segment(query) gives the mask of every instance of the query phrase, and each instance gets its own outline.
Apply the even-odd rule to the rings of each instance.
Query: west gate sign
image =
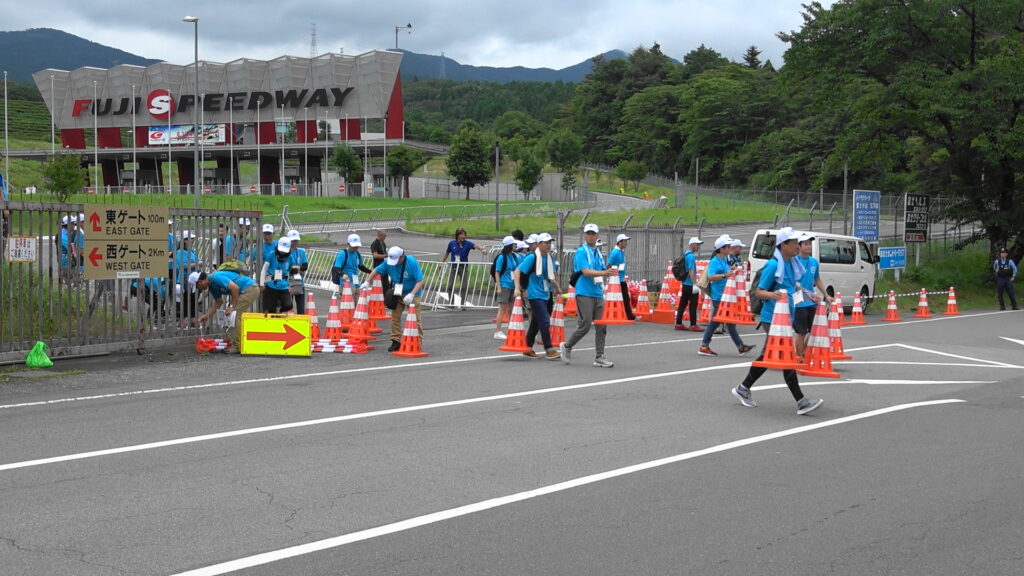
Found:
[[[173,123],[191,125],[196,106],[196,93],[200,94],[203,123],[215,124],[338,119],[381,118],[385,116],[397,79],[402,56],[400,52],[375,51],[359,55],[326,54],[312,59],[287,56],[268,61],[241,59],[227,63],[200,61],[198,91],[196,87],[194,64],[179,65],[162,62],[147,67],[122,65],[107,69],[84,67],[71,71],[47,69],[32,75],[59,129],[126,127]]]

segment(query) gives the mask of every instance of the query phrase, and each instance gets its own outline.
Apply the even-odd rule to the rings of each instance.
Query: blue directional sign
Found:
[[[880,223],[880,191],[853,190],[853,235],[869,242],[878,242]]]
[[[905,246],[901,247],[878,247],[879,265],[879,270],[896,269],[902,269],[906,267],[907,251]]]

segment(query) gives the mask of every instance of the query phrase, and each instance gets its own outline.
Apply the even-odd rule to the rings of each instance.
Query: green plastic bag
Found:
[[[28,353],[25,364],[29,367],[34,368],[47,368],[53,366],[53,363],[47,355],[48,347],[44,342],[38,341]]]

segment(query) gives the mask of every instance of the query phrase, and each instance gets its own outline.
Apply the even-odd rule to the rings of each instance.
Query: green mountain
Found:
[[[146,66],[160,61],[145,58],[93,42],[59,30],[44,28],[19,31],[0,31],[0,68],[7,71],[10,79],[15,81],[34,84],[31,74],[49,68],[72,70],[84,66],[108,68],[121,64],[129,64]]]

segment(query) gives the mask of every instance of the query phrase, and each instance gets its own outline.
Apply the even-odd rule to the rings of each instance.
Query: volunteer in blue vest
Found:
[[[173,277],[176,282],[175,288],[178,299],[179,297],[177,315],[183,327],[190,325],[196,314],[196,298],[187,288],[187,280],[193,271],[199,271],[202,265],[192,247],[193,234],[185,229],[174,253],[174,266]]]
[[[541,358],[531,347],[539,332],[545,349],[544,359],[555,360],[560,357],[559,350],[553,346],[550,331],[550,318],[547,306],[549,298],[552,294],[557,297],[561,292],[557,279],[554,259],[551,254],[551,245],[553,238],[547,233],[543,233],[538,236],[538,245],[534,252],[526,256],[513,273],[516,296],[523,296],[522,280],[524,276],[530,276],[525,295],[531,310],[529,327],[526,334],[526,344],[532,349],[522,354],[531,358]]]
[[[618,281],[620,285],[623,298],[624,310],[626,317],[630,320],[637,320],[633,312],[627,280],[627,268],[625,252],[630,237],[625,234],[619,234],[616,239],[615,247],[610,251],[608,258],[608,266],[618,270]]]
[[[497,314],[494,319],[495,327],[494,339],[504,341],[508,337],[502,330],[503,321],[506,315],[509,315],[514,297],[515,287],[512,273],[522,260],[516,252],[517,239],[510,235],[504,237],[502,241],[503,248],[494,261],[494,278],[496,285],[498,308]]]
[[[691,237],[689,241],[689,248],[684,254],[684,264],[685,272],[682,281],[682,289],[675,320],[675,330],[683,331],[687,330],[696,332],[704,330],[697,323],[697,306],[699,295],[699,291],[695,289],[694,285],[697,279],[696,272],[696,256],[703,241],[697,237]],[[684,310],[689,307],[690,327],[683,326],[682,321]]]
[[[415,304],[417,311],[417,326],[421,338],[423,337],[422,322],[422,311],[420,307],[424,278],[420,265],[412,255],[406,254],[400,246],[392,246],[388,251],[388,256],[384,262],[372,271],[362,285],[362,290],[369,290],[372,282],[378,275],[388,275],[393,285],[394,295],[398,301],[392,310],[391,321],[391,344],[388,351],[393,352],[400,348],[403,329],[401,315],[407,306]]]
[[[61,225],[59,239],[60,260],[59,263],[59,285],[66,281],[70,282],[72,278],[72,270],[71,266],[72,258],[72,248],[69,229],[71,216],[66,215],[61,218]]]
[[[789,226],[778,231],[774,257],[766,263],[762,270],[759,284],[755,288],[757,295],[763,302],[760,319],[766,333],[770,333],[770,327],[777,301],[786,298],[792,315],[794,307],[792,296],[795,293],[799,275],[794,268],[794,261],[799,251],[798,239],[801,234]],[[783,370],[783,378],[797,405],[797,415],[806,415],[822,405],[823,400],[805,397],[800,388],[796,370]],[[752,365],[743,381],[730,391],[743,406],[752,408],[757,406],[752,397],[752,386],[768,369]],[[763,360],[764,350],[757,360]]]
[[[247,265],[251,265],[255,264],[255,260],[249,261],[252,255],[247,237],[251,229],[251,220],[248,218],[239,218],[236,232],[228,236],[225,240],[225,260],[237,259]]]
[[[347,238],[347,247],[337,255],[332,268],[332,281],[342,289],[346,280],[350,281],[355,292],[360,289],[359,272],[368,274],[373,271],[363,264],[359,249],[362,245],[360,235],[352,233]]]
[[[996,274],[997,290],[997,295],[1001,311],[1005,309],[1004,293],[1009,295],[1012,310],[1019,310],[1015,293],[1014,282],[1018,272],[1017,264],[1009,257],[1007,249],[1004,248],[999,251],[999,257],[993,263],[993,270]]]
[[[277,245],[277,240],[274,235],[275,229],[273,225],[265,222],[262,226],[263,241],[261,247],[262,261],[266,262],[272,259]]]
[[[458,228],[455,233],[455,239],[449,242],[441,260],[449,263],[449,271],[446,291],[449,296],[449,300],[451,307],[456,305],[454,290],[456,277],[460,277],[459,298],[458,304],[460,309],[465,310],[468,283],[467,266],[469,254],[475,249],[486,254],[486,249],[466,239],[466,231],[462,228]]]
[[[833,298],[827,294],[827,290],[820,276],[820,265],[818,260],[812,256],[814,237],[811,233],[803,233],[798,237],[799,253],[795,260],[795,267],[800,274],[796,291],[793,296],[795,303],[795,314],[793,321],[795,336],[796,353],[798,357],[803,358],[806,347],[807,338],[814,320],[818,304],[823,298],[830,304]],[[820,295],[815,292],[815,287],[820,291]]]
[[[606,325],[593,325],[593,320],[602,318],[604,306],[604,284],[609,278],[618,277],[618,270],[607,267],[603,256],[598,249],[599,229],[596,224],[589,223],[584,226],[584,244],[577,249],[573,261],[573,273],[580,272],[575,286],[577,309],[577,328],[566,342],[561,343],[559,352],[564,363],[570,363],[573,348],[594,326],[596,355],[593,366],[610,369],[615,364],[605,357]]]
[[[305,314],[305,299],[304,276],[308,268],[308,257],[305,249],[300,247],[301,237],[300,233],[293,229],[288,232],[287,237],[291,243],[291,249],[289,257],[289,276],[290,292],[294,301],[294,309],[297,314]]]
[[[728,279],[735,277],[736,271],[728,265],[728,256],[732,251],[732,239],[727,237],[721,237],[715,241],[715,251],[708,265],[709,295],[712,303],[711,318],[715,316],[719,308]],[[698,350],[698,355],[705,356],[718,356],[709,346],[713,335],[721,323],[712,320],[707,325],[704,332],[702,342]],[[736,325],[728,323],[724,324],[732,341],[736,346],[740,355],[744,355],[753,350],[754,346],[745,344],[737,332]]]
[[[285,236],[276,241],[275,250],[269,259],[264,260],[261,272],[258,276],[262,293],[262,309],[264,313],[285,313],[293,309],[289,280],[291,240]]]
[[[168,228],[168,246],[167,250],[168,262],[168,273],[167,277],[173,281],[174,281],[175,259],[175,252],[177,248],[177,244],[175,235],[173,231],[173,220],[167,220]]]
[[[224,303],[225,296],[227,300],[225,313],[230,320],[234,314],[234,321],[228,331],[229,346],[223,351],[228,354],[238,353],[239,339],[242,321],[241,315],[250,311],[253,304],[260,296],[260,289],[252,278],[233,271],[217,271],[208,275],[203,271],[196,280],[196,292],[201,292],[209,288],[213,303],[209,310],[199,318],[199,323],[206,323]]]

